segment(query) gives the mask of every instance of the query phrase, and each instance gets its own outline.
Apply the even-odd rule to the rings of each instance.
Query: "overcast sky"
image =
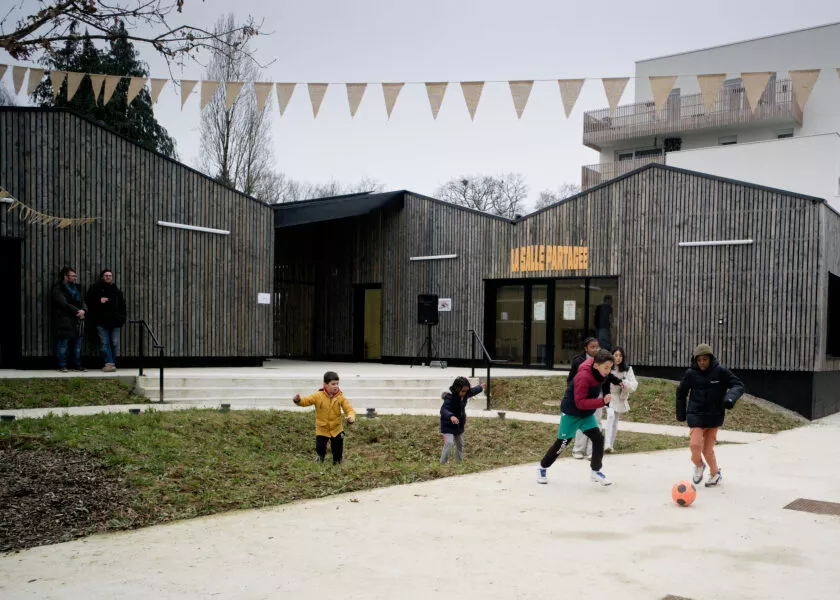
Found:
[[[254,40],[255,55],[267,66],[262,80],[296,82],[400,82],[544,79],[633,75],[636,60],[840,21],[840,2],[833,0],[709,0],[689,3],[642,0],[586,2],[507,0],[424,0],[420,2],[373,0],[236,0],[186,0],[180,22],[211,26],[218,16],[232,10],[239,20],[251,15],[262,21],[266,35]],[[529,185],[531,204],[541,190],[569,182],[580,183],[580,166],[598,162],[597,153],[581,145],[583,111],[608,106],[600,81],[587,81],[571,119],[565,119],[556,82],[536,83],[522,120],[517,120],[507,83],[487,84],[474,122],[470,121],[459,84],[450,83],[438,119],[433,121],[423,84],[405,85],[391,119],[387,119],[380,86],[369,86],[355,119],[350,118],[344,85],[330,85],[317,119],[313,119],[306,86],[298,86],[282,119],[272,98],[272,132],[277,169],[294,178],[323,183],[331,179],[348,182],[368,177],[382,181],[388,189],[406,189],[431,195],[444,180],[464,174],[523,173]],[[156,108],[156,116],[177,141],[180,160],[195,166],[200,154],[198,89],[181,112],[177,89],[169,83]],[[147,48],[139,48],[154,77],[169,76],[164,62]],[[200,80],[203,67],[192,63],[178,77]],[[621,103],[633,102],[632,80]],[[39,7],[35,0],[23,0],[23,11]],[[0,51],[0,62],[12,62]],[[11,89],[10,74],[3,81]]]

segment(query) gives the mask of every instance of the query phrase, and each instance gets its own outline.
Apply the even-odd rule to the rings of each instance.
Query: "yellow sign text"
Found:
[[[583,270],[588,269],[588,246],[581,246],[532,245],[511,249],[511,273],[565,270]]]

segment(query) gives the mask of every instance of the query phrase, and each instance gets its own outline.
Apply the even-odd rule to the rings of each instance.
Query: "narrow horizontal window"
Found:
[[[704,241],[683,242],[679,242],[679,247],[713,246],[738,245],[746,245],[753,244],[755,240],[749,239],[742,240],[726,240]]]
[[[453,259],[457,258],[457,254],[447,254],[443,255],[434,255],[424,256],[410,257],[409,261],[423,261],[434,260]]]

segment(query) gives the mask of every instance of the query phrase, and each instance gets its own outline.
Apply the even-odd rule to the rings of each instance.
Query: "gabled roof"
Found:
[[[405,191],[395,191],[382,193],[372,193],[368,192],[273,205],[275,212],[275,228],[282,228],[365,215],[377,210],[392,207],[402,208],[404,200]]]

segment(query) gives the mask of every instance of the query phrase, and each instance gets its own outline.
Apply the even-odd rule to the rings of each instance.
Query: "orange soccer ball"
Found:
[[[691,482],[685,481],[680,481],[672,487],[672,497],[675,503],[676,503],[680,506],[686,507],[692,504],[696,497],[696,488]]]

